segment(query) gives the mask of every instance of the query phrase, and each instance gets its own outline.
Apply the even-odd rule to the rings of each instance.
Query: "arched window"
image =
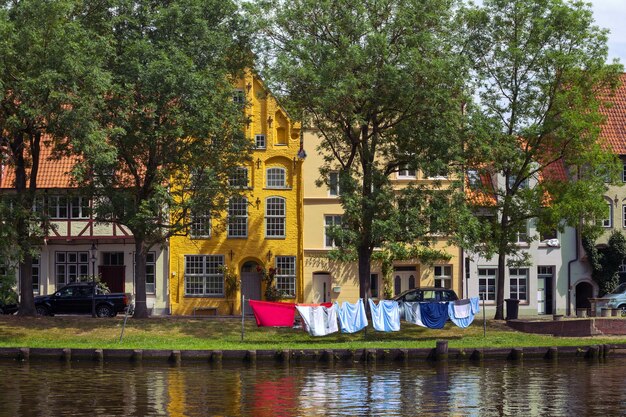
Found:
[[[415,283],[416,283],[414,275],[410,275],[409,280],[409,284],[408,282],[409,288],[409,289],[413,289],[416,288]]]
[[[248,203],[247,198],[243,197],[233,197],[229,200],[228,215],[228,237],[247,237],[248,215],[247,211]]]
[[[267,188],[286,188],[286,179],[285,168],[280,168],[274,167],[272,168],[268,168],[266,172],[266,182]]]
[[[270,197],[266,199],[266,214],[265,218],[266,222],[266,237],[277,238],[285,238],[286,206],[285,199],[281,197]]]
[[[401,277],[398,275],[397,274],[394,280],[394,295],[399,295],[401,292]]]

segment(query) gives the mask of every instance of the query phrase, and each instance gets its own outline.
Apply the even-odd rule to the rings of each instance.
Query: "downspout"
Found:
[[[573,263],[579,260],[579,236],[578,238],[579,229],[575,227],[575,258],[568,262],[568,279],[567,298],[567,302],[566,315],[569,316],[571,315],[571,268]]]

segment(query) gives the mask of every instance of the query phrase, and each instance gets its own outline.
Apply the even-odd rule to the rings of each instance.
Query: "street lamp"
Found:
[[[92,292],[92,317],[96,317],[95,304],[96,284],[95,280],[96,272],[95,267],[95,263],[97,259],[96,255],[97,253],[97,248],[94,241],[91,247],[90,251],[92,266],[92,285],[93,283]]]

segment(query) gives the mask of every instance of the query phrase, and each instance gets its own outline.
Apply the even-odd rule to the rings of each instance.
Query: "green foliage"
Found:
[[[615,88],[622,66],[616,63],[606,64],[607,55],[606,32],[595,26],[589,4],[556,0],[542,0],[530,2],[523,0],[485,0],[481,6],[470,5],[463,8],[460,15],[466,37],[467,51],[473,62],[476,103],[468,106],[469,136],[467,144],[467,165],[481,178],[474,186],[473,193],[487,198],[474,200],[475,205],[490,213],[494,220],[484,222],[465,236],[465,246],[487,256],[499,253],[499,263],[504,263],[504,256],[519,254],[520,247],[517,243],[518,233],[526,230],[529,221],[535,221],[540,231],[581,225],[587,234],[598,233],[595,220],[603,216],[605,205],[602,196],[606,188],[604,177],[616,178],[619,168],[616,157],[597,141],[602,119],[599,110],[604,103],[600,97]],[[499,266],[496,318],[503,318],[504,264]],[[528,236],[528,241],[536,240],[538,236]]]
[[[276,287],[276,282],[275,277],[278,272],[278,268],[271,267],[265,268],[257,265],[257,271],[265,285],[265,290],[264,292],[265,300],[270,301],[277,301],[286,296],[287,295]]]
[[[587,255],[588,260],[592,268],[592,278],[599,284],[599,295],[600,297],[613,291],[619,284],[619,271],[620,267],[626,258],[626,239],[621,232],[614,230],[609,238],[608,245],[599,247],[595,243],[593,239],[586,236],[582,238],[582,243]]]
[[[97,34],[87,29],[84,23],[100,3],[88,1],[68,0],[49,1],[43,0],[24,0],[20,1],[0,1],[0,103],[0,145],[4,151],[2,163],[13,176],[16,194],[12,197],[10,215],[3,209],[2,228],[13,228],[11,234],[13,249],[11,256],[20,262],[20,285],[21,299],[20,314],[35,314],[32,286],[31,259],[33,250],[40,245],[49,225],[41,214],[33,212],[37,189],[37,176],[44,142],[58,151],[67,145],[67,138],[86,137],[93,129],[93,114],[99,103],[108,78],[100,65],[107,46]]]
[[[95,282],[97,287],[104,293],[110,293],[110,290],[107,284],[101,280],[101,276],[99,275],[84,275],[86,276],[82,276],[78,277],[78,281],[81,282],[85,282],[89,283],[91,282]]]
[[[435,233],[445,232],[449,222],[443,220],[458,200],[450,196],[453,190],[434,180],[431,187],[395,187],[390,181],[402,168],[434,175],[446,170],[452,175],[460,150],[461,104],[464,100],[463,82],[466,78],[464,59],[454,49],[451,11],[456,2],[436,0],[333,1],[302,0],[293,2],[276,0],[261,3],[266,7],[256,11],[258,16],[269,16],[261,25],[261,37],[268,63],[261,71],[274,91],[282,95],[286,104],[321,136],[319,150],[325,157],[319,183],[329,184],[329,172],[339,172],[340,199],[344,212],[341,227],[332,231],[344,259],[358,259],[361,296],[368,292],[369,284],[370,260],[375,247],[381,247],[388,242],[420,243],[427,245]]]
[[[233,83],[249,65],[246,24],[233,1],[217,0],[178,0],[166,2],[140,2],[128,0],[114,0],[101,18],[92,22],[93,28],[111,44],[112,48],[105,56],[104,68],[111,78],[101,110],[94,119],[101,131],[75,143],[74,150],[82,155],[81,164],[76,167],[74,174],[83,191],[97,199],[96,215],[101,221],[122,223],[132,231],[143,264],[148,247],[164,243],[169,236],[188,233],[193,213],[209,214],[216,220],[226,206],[229,197],[241,191],[228,187],[228,175],[248,160],[252,143],[244,135],[245,120],[242,108],[233,101]],[[136,317],[145,316],[145,275],[136,278]]]

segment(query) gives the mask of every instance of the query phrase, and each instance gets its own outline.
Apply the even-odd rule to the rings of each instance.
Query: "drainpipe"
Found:
[[[579,235],[578,237],[579,229],[575,227],[575,258],[568,262],[568,279],[567,298],[567,302],[566,315],[569,316],[571,315],[571,268],[573,263],[579,260]]]

